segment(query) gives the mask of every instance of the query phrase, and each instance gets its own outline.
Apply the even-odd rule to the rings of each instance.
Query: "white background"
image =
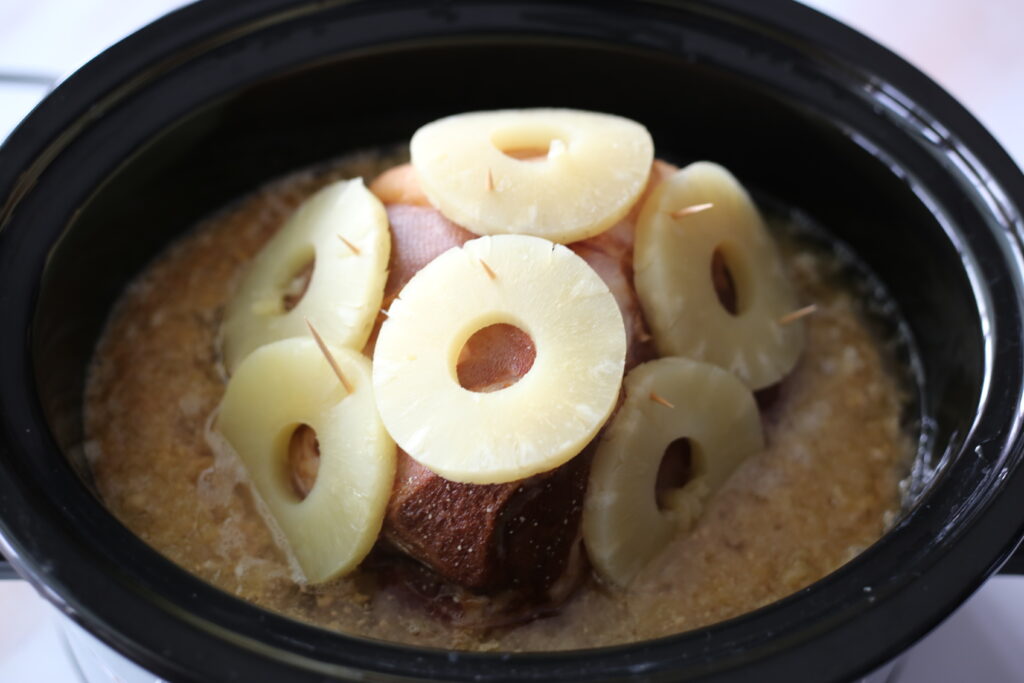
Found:
[[[856,27],[911,61],[956,95],[1002,142],[1021,165],[1024,157],[1024,0],[806,0],[811,5]],[[65,76],[107,46],[182,3],[174,0],[0,0],[0,141],[31,108],[45,90],[45,86],[3,84],[4,73],[57,79]],[[898,677],[899,683],[1024,682],[1024,578],[999,577],[992,580],[943,625],[913,649]],[[76,683],[80,680],[67,658],[54,611],[22,582],[0,583],[0,683]]]

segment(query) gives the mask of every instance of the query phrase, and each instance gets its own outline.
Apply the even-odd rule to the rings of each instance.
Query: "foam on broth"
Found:
[[[368,180],[399,160],[393,155],[363,153],[315,171],[304,171],[270,184],[210,218],[165,251],[125,290],[98,345],[88,378],[86,402],[87,452],[103,502],[127,527],[173,561],[221,589],[272,610],[341,632],[410,644],[474,650],[544,650],[594,647],[657,637],[710,624],[769,604],[825,576],[878,539],[901,510],[900,483],[909,473],[915,443],[900,419],[911,398],[897,372],[893,339],[882,339],[868,312],[878,304],[840,274],[850,269],[841,254],[801,239],[788,220],[772,220],[787,267],[803,301],[817,303],[818,311],[807,319],[808,349],[765,414],[767,450],[749,459],[711,501],[692,533],[676,539],[624,592],[607,589],[590,579],[557,614],[516,627],[485,632],[451,625],[382,583],[372,570],[362,569],[322,587],[302,587],[300,572],[266,518],[237,456],[209,426],[227,381],[218,353],[220,317],[244,266],[304,198],[329,181],[361,175]]]

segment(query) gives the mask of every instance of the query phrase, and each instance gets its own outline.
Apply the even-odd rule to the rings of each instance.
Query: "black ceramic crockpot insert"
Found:
[[[1019,425],[1022,383],[1020,234],[1024,181],[1012,162],[970,115],[924,76],[867,39],[794,2],[692,2],[294,2],[259,0],[247,3],[207,2],[176,12],[111,49],[68,80],[27,119],[0,151],[0,420],[0,545],[21,573],[78,622],[126,655],[172,680],[324,680],[331,677],[590,680],[639,674],[665,680],[792,679],[840,680],[865,672],[901,651],[960,603],[1013,550],[1024,522]],[[678,161],[716,159],[766,196],[800,209],[844,242],[877,274],[897,302],[917,347],[924,434],[919,462],[938,471],[891,533],[843,568],[794,596],[729,622],[659,640],[585,652],[504,655],[439,652],[347,637],[288,620],[228,596],[174,566],[123,528],[92,495],[81,454],[81,400],[85,366],[118,292],[167,244],[208,213],[275,176],[367,146],[401,141],[425,121],[456,111],[523,106],[562,106],[615,112],[646,124],[660,153]]]

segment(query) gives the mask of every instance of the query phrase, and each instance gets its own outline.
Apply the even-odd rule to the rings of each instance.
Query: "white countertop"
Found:
[[[1003,143],[1020,164],[1024,158],[1024,50],[1019,32],[1024,24],[1024,0],[807,0],[807,4],[840,18],[903,55],[956,95]],[[26,74],[44,80],[61,78],[112,43],[173,8],[185,4],[175,0],[0,0],[0,74]],[[989,582],[942,625],[912,650],[896,680],[900,683],[1010,683],[1024,680],[1024,577],[997,577]],[[0,683],[79,683],[80,679],[61,639],[56,612],[23,582],[0,582]],[[47,88],[42,83],[0,84],[0,140],[26,114]]]

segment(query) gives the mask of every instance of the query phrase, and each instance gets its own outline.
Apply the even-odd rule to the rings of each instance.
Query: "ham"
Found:
[[[571,549],[578,540],[583,495],[589,471],[589,458],[579,457],[554,470],[520,481],[502,484],[480,485],[451,482],[431,472],[404,453],[400,451],[393,495],[388,505],[384,528],[384,539],[454,583],[477,591],[488,592],[510,589],[540,598],[561,577],[569,562]]]
[[[592,448],[588,449],[557,469],[520,481],[488,485],[464,484],[443,479],[400,450],[393,492],[387,508],[382,534],[383,542],[430,570],[428,575],[404,562],[390,562],[394,582],[430,604],[437,613],[464,622],[471,592],[503,597],[485,610],[488,621],[523,614],[524,605],[550,604],[564,599],[581,579],[586,568],[580,541],[580,523]],[[384,299],[387,307],[417,271],[445,251],[476,237],[417,199],[415,204],[387,202],[391,200],[422,197],[410,167],[397,167],[370,185],[385,201],[392,232],[392,255]],[[636,210],[605,233],[569,246],[599,274],[614,295],[622,313],[627,333],[627,369],[655,356],[632,281],[633,234]],[[477,333],[467,343],[460,355],[456,369],[461,385],[473,391],[495,391],[510,385],[531,368],[536,351],[528,335],[512,326],[496,324]],[[663,174],[656,167],[649,190]]]
[[[578,541],[582,498],[589,469],[587,459],[575,458],[561,468],[518,482],[489,485],[460,484],[438,476],[400,450],[393,493],[388,506],[383,531],[384,540],[454,584],[482,592],[509,590],[540,596],[564,574],[574,544]],[[392,257],[384,297],[388,305],[417,271],[445,251],[476,236],[447,220],[436,209],[410,205],[389,205],[387,209],[392,231]],[[527,335],[511,325],[495,325],[480,331],[467,342],[456,366],[461,385],[472,391],[494,391],[508,386],[528,371],[535,357],[534,345]],[[424,585],[423,577],[417,574],[416,586]]]
[[[391,232],[391,246],[388,278],[385,285],[382,306],[386,310],[415,273],[442,253],[453,247],[459,246],[477,236],[445,218],[440,212],[433,208],[409,204],[391,204],[386,206]],[[363,353],[372,358],[376,340],[385,317],[382,312],[377,319]],[[375,181],[371,185],[371,190],[379,184]]]
[[[433,207],[399,204],[393,204],[386,207],[391,229],[392,244],[388,279],[385,286],[384,298],[385,308],[395,298],[416,272],[447,250],[460,245],[478,236],[450,221]]]

